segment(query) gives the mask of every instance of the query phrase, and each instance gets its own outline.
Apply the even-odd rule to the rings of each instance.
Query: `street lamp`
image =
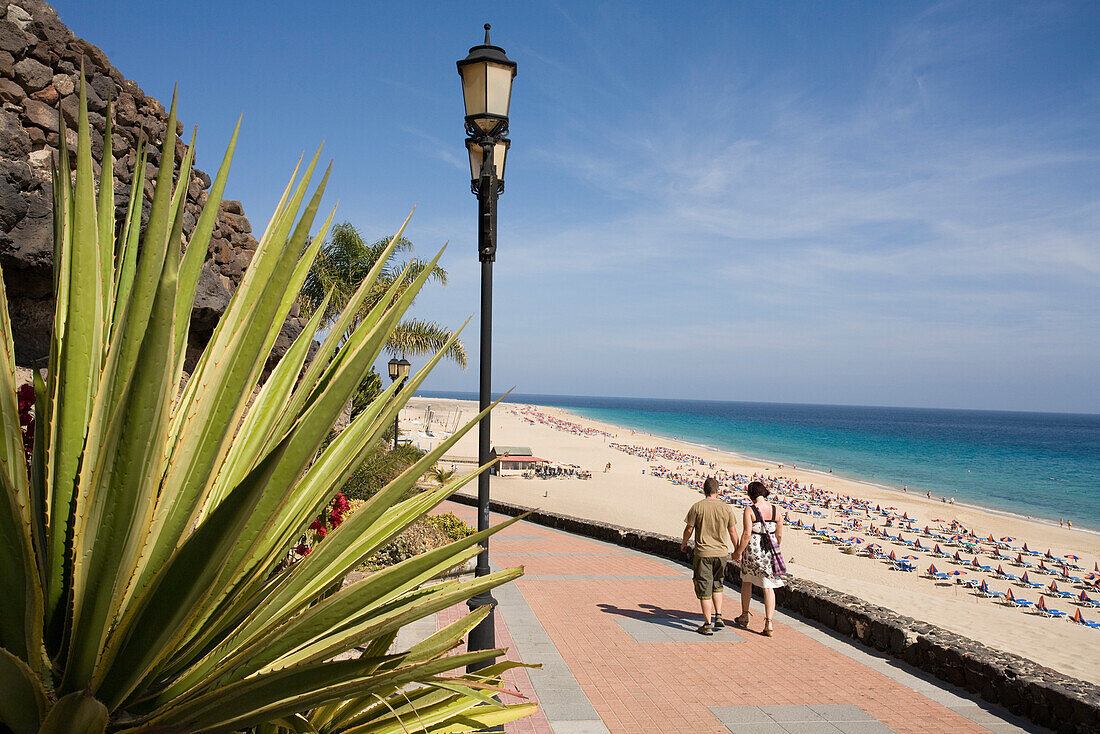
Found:
[[[388,363],[389,376],[392,382],[401,382],[393,395],[395,400],[398,392],[402,389],[404,382],[410,373],[411,363],[402,357],[399,361],[396,357],[391,359]],[[399,425],[399,409],[394,418],[394,430],[393,449],[397,449],[398,445]]]
[[[507,58],[502,48],[490,44],[490,24],[485,24],[485,44],[470,48],[468,57],[456,63],[461,78],[465,110],[466,145],[471,163],[471,190],[478,198],[479,223],[478,250],[481,267],[481,313],[479,375],[479,407],[483,411],[490,403],[492,300],[492,269],[496,251],[496,217],[498,196],[503,192],[505,162],[510,141],[506,138],[512,82],[516,74],[516,63]],[[494,610],[469,633],[467,649],[471,651],[495,648]],[[489,528],[489,474],[483,471],[478,477],[478,531]],[[490,462],[490,421],[487,415],[479,423],[479,465]],[[482,541],[475,572],[478,577],[489,575],[489,544],[487,539]],[[486,605],[495,610],[496,601],[488,590],[472,598],[468,603],[472,610]],[[468,667],[472,672],[483,665]]]

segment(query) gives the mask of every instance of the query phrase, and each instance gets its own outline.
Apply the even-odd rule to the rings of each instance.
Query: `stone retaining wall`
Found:
[[[1038,724],[1062,732],[1081,734],[1100,732],[1100,687],[1065,675],[1017,655],[1001,652],[952,632],[806,580],[792,578],[786,587],[777,590],[777,605],[818,622],[835,631],[905,661],[945,681],[964,688]],[[528,511],[531,522],[688,564],[676,538],[491,500],[491,511],[512,516]],[[739,589],[739,570],[732,564],[727,565],[727,581]],[[454,494],[453,500],[468,505],[477,505],[475,498]]]
[[[167,130],[168,114],[163,105],[112,66],[103,50],[78,37],[58,19],[56,11],[42,0],[0,0],[0,264],[3,268],[14,337],[17,364],[27,367],[41,366],[48,355],[53,318],[53,240],[51,168],[59,148],[58,114],[66,122],[68,146],[75,161],[80,69],[86,77],[93,154],[98,181],[98,161],[103,152],[107,101],[113,101],[112,145],[116,159],[115,199],[119,215],[123,217],[136,161],[136,145],[141,138],[148,142],[142,225],[147,219],[160,157],[160,145],[166,135],[173,135],[175,159],[181,162],[185,148],[184,125],[177,120],[176,130]],[[193,364],[227,305],[258,245],[239,201],[222,201],[193,306],[187,364]],[[211,177],[196,168],[188,185],[184,219],[185,241],[193,230],[206,200]],[[293,310],[273,351],[279,357],[306,324]]]

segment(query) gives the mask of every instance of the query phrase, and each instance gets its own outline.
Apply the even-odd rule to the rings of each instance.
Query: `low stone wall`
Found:
[[[778,606],[818,622],[835,631],[905,661],[945,681],[964,688],[1042,726],[1062,732],[1093,733],[1100,731],[1100,687],[1065,675],[1017,655],[1001,652],[952,632],[806,580],[794,578],[777,593]],[[688,565],[678,539],[620,526],[494,501],[489,504],[493,512],[513,516],[526,512],[531,522],[658,556]],[[727,568],[727,581],[739,588],[739,570],[732,563]],[[454,501],[476,506],[476,498],[455,494]]]

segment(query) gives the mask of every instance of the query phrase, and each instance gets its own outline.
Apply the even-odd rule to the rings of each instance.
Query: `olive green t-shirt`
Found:
[[[694,526],[696,539],[694,553],[696,557],[717,557],[727,555],[730,551],[727,545],[728,528],[735,525],[732,506],[715,497],[711,497],[699,501],[691,507],[685,519],[686,525]]]

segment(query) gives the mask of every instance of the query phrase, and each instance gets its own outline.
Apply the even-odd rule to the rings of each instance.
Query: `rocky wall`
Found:
[[[115,200],[123,217],[136,162],[136,146],[142,138],[149,143],[145,176],[143,218],[147,218],[164,135],[173,135],[176,162],[182,160],[185,147],[183,123],[167,131],[168,113],[160,102],[144,93],[136,82],[124,76],[98,47],[78,37],[58,19],[55,9],[40,0],[0,0],[0,266],[3,270],[13,328],[17,362],[24,366],[42,366],[48,354],[53,315],[53,245],[51,167],[59,149],[58,112],[66,123],[69,146],[75,159],[80,66],[86,76],[93,155],[97,163],[103,152],[107,105],[111,99],[114,114],[112,144],[116,160]],[[239,201],[222,201],[204,265],[193,310],[188,355],[191,363],[206,343],[258,245]],[[185,241],[193,230],[206,199],[211,177],[196,168],[188,184],[184,228]],[[305,324],[294,311],[276,345],[276,358],[286,349]]]
[[[777,589],[777,605],[926,671],[940,679],[966,689],[1040,725],[1061,732],[1084,734],[1100,731],[1100,686],[1070,677],[1017,655],[1001,652],[957,634],[809,581],[792,577],[785,588]],[[512,516],[528,513],[527,521],[666,558],[689,566],[689,561],[680,550],[680,540],[662,535],[491,500],[491,511]],[[740,588],[739,570],[732,564],[727,565],[727,582],[734,588]],[[452,499],[466,505],[477,505],[474,498],[455,494]]]

